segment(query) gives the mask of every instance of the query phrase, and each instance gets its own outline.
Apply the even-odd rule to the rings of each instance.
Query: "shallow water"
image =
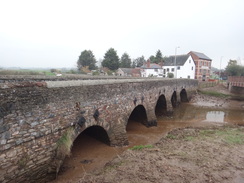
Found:
[[[59,182],[57,183],[66,182],[74,182],[82,178],[84,174],[93,172],[98,169],[102,168],[106,163],[115,157],[120,155],[125,150],[136,145],[140,145],[151,144],[155,143],[170,131],[177,128],[181,128],[189,126],[204,126],[211,125],[214,123],[228,123],[244,125],[244,110],[230,110],[217,108],[205,107],[201,107],[190,104],[181,104],[178,108],[174,110],[173,116],[165,116],[158,118],[158,123],[157,127],[152,127],[148,128],[138,122],[133,121],[129,121],[127,127],[127,134],[129,142],[129,147],[111,147],[91,137],[84,134],[79,135],[75,141],[73,145],[72,151],[72,155],[68,158],[66,158],[57,179],[51,182]]]

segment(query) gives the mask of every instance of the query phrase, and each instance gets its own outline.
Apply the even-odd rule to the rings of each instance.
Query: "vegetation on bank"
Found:
[[[132,150],[141,150],[147,148],[153,148],[153,145],[138,145],[136,146],[131,147],[133,148],[129,148]]]
[[[205,141],[210,141],[214,142],[217,141],[221,141],[227,144],[231,145],[244,144],[244,129],[242,128],[236,128],[232,126],[222,126],[224,127],[216,128],[218,127],[202,129],[195,131],[188,131],[186,130],[187,133],[181,134],[183,133],[174,133],[174,131],[169,133],[166,137],[167,138],[173,140],[177,140],[194,141],[198,140]]]
[[[198,90],[198,92],[205,95],[217,97],[224,98],[230,97],[233,95],[225,94],[220,92],[214,91],[210,91]]]

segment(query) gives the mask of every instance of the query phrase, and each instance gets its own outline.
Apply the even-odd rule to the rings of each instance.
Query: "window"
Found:
[[[187,78],[190,79],[190,75],[188,75]]]
[[[167,72],[169,72],[169,68],[167,68]]]
[[[180,70],[180,66],[177,66],[177,70]]]
[[[189,60],[189,63],[191,63],[191,60]]]
[[[174,68],[171,68],[171,72],[174,72]]]
[[[158,69],[154,69],[155,72],[158,72]]]
[[[193,69],[193,65],[191,69],[192,71]]]
[[[166,69],[164,69],[163,71],[164,75],[166,73]]]
[[[200,68],[200,73],[202,73],[202,70]]]

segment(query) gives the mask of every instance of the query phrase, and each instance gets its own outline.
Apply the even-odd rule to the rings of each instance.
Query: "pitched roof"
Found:
[[[152,69],[158,69],[163,68],[158,64],[152,63],[151,62],[149,67],[148,68],[147,63],[146,61],[142,67],[141,65],[141,68]]]
[[[177,55],[176,58],[176,65],[179,66],[183,66],[188,58],[189,58],[189,55],[185,54],[187,55]],[[164,61],[164,64],[162,65],[167,66],[174,66],[175,64],[175,56],[168,56],[170,57],[166,57]]]
[[[131,74],[132,72],[132,68],[118,68],[121,69],[124,73]]]
[[[204,54],[199,52],[191,51],[190,50],[189,54],[193,53],[195,55],[200,59],[207,60],[211,60],[209,61],[213,60]]]

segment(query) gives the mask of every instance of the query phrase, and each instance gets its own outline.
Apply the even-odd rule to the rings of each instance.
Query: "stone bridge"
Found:
[[[80,134],[86,130],[92,130],[97,138],[104,138],[99,135],[104,132],[107,136],[107,143],[112,146],[121,146],[128,145],[128,141],[126,131],[126,126],[129,120],[134,120],[140,122],[148,127],[157,125],[156,116],[163,115],[172,110],[180,102],[187,102],[198,87],[198,80],[180,79],[120,79],[86,80],[60,80],[58,79],[54,81],[42,79],[22,79],[9,80],[0,78],[0,171],[0,182],[43,182],[54,179],[66,155],[68,155],[73,142],[76,138]]]

